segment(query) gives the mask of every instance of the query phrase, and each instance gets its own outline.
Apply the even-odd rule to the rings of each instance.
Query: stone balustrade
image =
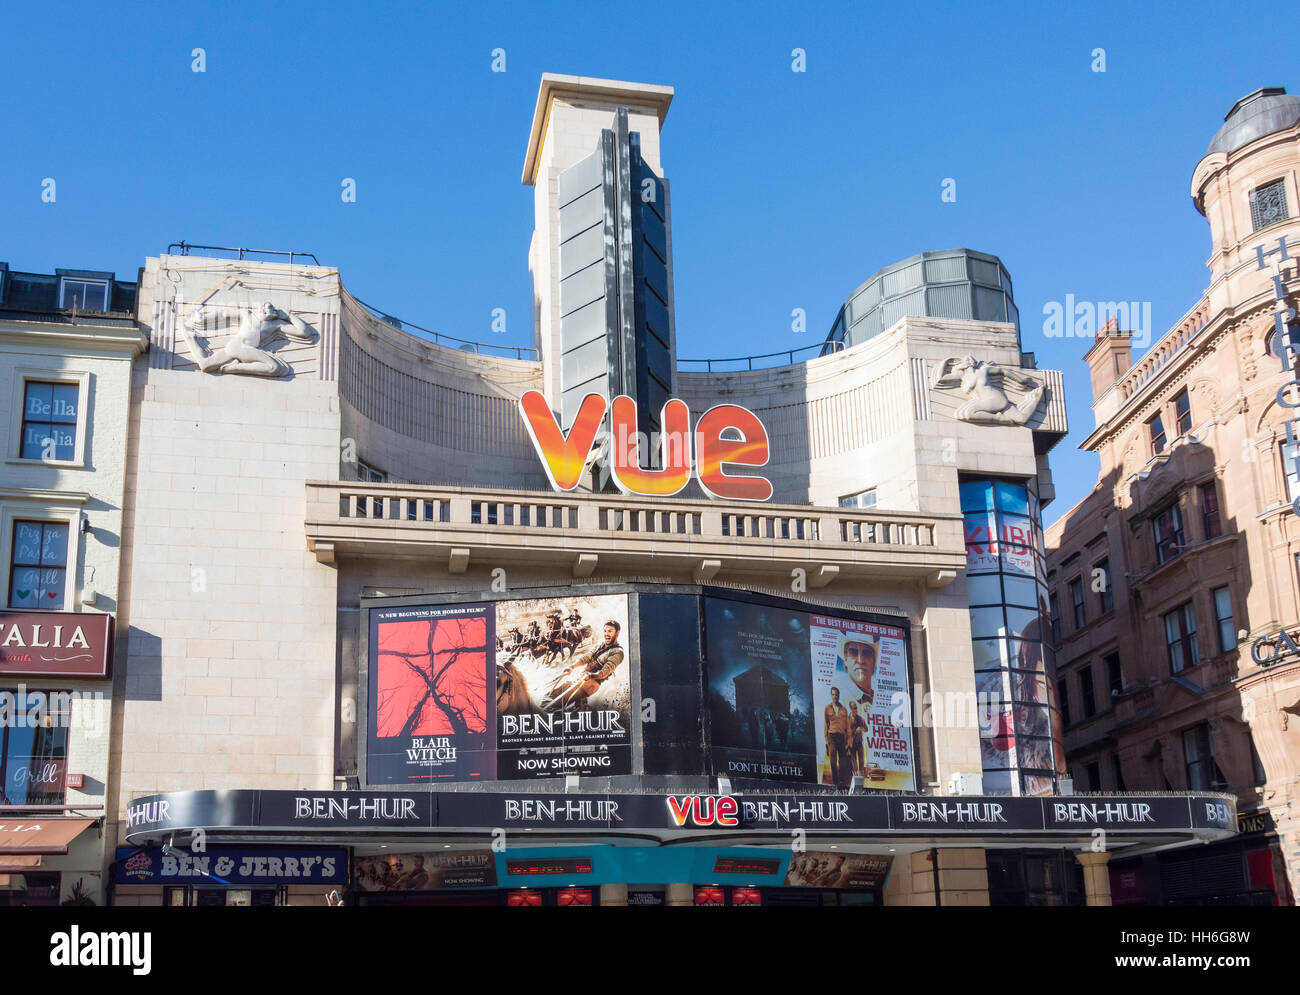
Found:
[[[1201,332],[1209,318],[1209,298],[1203,298],[1168,332],[1157,342],[1146,353],[1119,382],[1122,399],[1126,402],[1135,395]]]
[[[960,516],[796,505],[748,504],[686,499],[651,499],[621,495],[512,491],[384,483],[308,482],[306,524],[308,546],[323,563],[344,556],[446,557],[451,572],[464,572],[471,559],[487,558],[494,562],[564,560],[578,577],[590,576],[598,565],[616,565],[620,570],[689,575],[700,582],[721,572],[785,574],[795,567],[807,568],[809,587],[825,586],[838,576],[923,577],[934,587],[948,583],[966,563]]]

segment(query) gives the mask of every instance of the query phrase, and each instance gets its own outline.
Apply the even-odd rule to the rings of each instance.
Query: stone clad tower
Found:
[[[535,335],[544,370],[545,393],[567,427],[585,395],[595,392],[609,398],[624,393],[637,399],[641,432],[657,431],[660,408],[674,390],[675,343],[668,185],[660,167],[659,132],[672,97],[672,88],[547,74],[542,79],[522,181],[535,188],[535,230],[529,256],[534,292]]]

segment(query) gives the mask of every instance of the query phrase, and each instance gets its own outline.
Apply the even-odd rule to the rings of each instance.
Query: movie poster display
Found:
[[[813,739],[809,617],[807,613],[706,597],[705,618],[708,665],[708,702],[715,773],[726,776],[805,782],[813,781],[815,766]]]
[[[912,736],[906,702],[910,701],[906,663],[905,630],[897,627],[814,614],[810,618],[812,677],[818,749],[817,782],[849,788],[855,775],[862,777],[864,787],[914,791]]]
[[[361,892],[427,891],[442,889],[487,888],[497,886],[495,853],[487,849],[452,852],[401,853],[373,856],[357,856],[354,861],[357,890]]]
[[[490,604],[394,607],[371,612],[369,688],[370,718],[367,739],[368,783],[404,783],[495,778],[493,714],[488,692],[492,663],[489,649],[493,635],[493,609]]]
[[[893,861],[891,856],[837,852],[828,850],[810,850],[792,854],[783,884],[792,887],[867,890],[874,890],[884,885]]]
[[[533,599],[499,602],[496,606],[496,721],[497,777],[505,780],[578,773],[611,775],[631,773],[631,697],[627,595],[576,595],[563,599]]]

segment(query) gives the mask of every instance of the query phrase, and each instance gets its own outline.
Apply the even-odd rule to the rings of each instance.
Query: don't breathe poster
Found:
[[[816,776],[808,615],[770,607],[709,598],[705,608],[709,710],[714,768],[716,775],[811,782]]]

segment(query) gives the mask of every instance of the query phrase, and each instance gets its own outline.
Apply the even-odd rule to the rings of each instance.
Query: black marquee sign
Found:
[[[1009,834],[1072,838],[1100,831],[1134,835],[1188,834],[1204,839],[1218,839],[1237,832],[1236,800],[1229,796],[1205,793],[1112,796],[1086,795],[1037,798],[948,796],[869,796],[833,793],[764,795],[618,794],[387,791],[201,790],[152,795],[133,800],[127,808],[127,840],[135,845],[193,829],[222,834],[250,833],[330,839],[365,831],[413,835],[496,829],[533,830],[545,833],[711,834],[815,832],[966,837]]]

